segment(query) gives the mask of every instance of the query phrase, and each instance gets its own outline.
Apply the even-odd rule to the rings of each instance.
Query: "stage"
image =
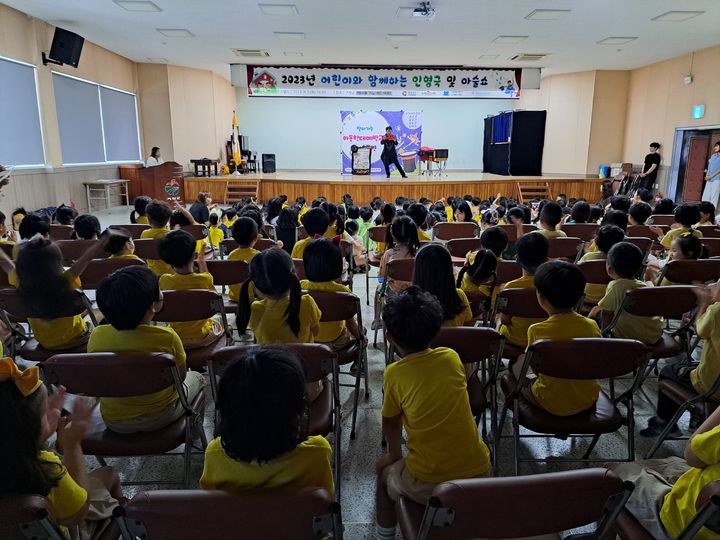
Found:
[[[211,177],[188,177],[184,179],[186,202],[193,202],[201,190],[211,192],[216,202],[223,203],[227,186],[230,182],[246,185],[256,185],[258,198],[262,202],[281,194],[287,195],[290,200],[302,195],[308,202],[321,195],[334,202],[340,201],[344,193],[349,193],[357,204],[367,204],[375,195],[389,201],[400,195],[416,199],[423,197],[433,200],[468,194],[482,198],[494,197],[498,193],[511,197],[518,197],[519,185],[547,185],[553,198],[562,193],[569,197],[584,198],[591,202],[600,200],[602,179],[565,175],[525,176],[504,176],[486,173],[478,170],[446,171],[442,177],[409,173],[407,180],[394,173],[389,179],[382,175],[346,175],[326,170],[280,170],[275,173],[255,173],[236,176],[231,175]]]

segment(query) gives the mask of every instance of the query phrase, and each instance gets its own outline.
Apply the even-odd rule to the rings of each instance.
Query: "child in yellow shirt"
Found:
[[[246,217],[240,217],[236,219],[231,230],[232,236],[239,246],[228,254],[227,260],[241,260],[249,263],[256,254],[261,253],[254,248],[258,238],[258,228],[256,223],[253,219]],[[228,296],[231,301],[238,302],[242,283],[238,283],[229,285],[229,291]]]
[[[225,238],[225,233],[219,225],[220,219],[217,213],[210,213],[209,220],[208,235],[206,239],[210,247],[214,250],[219,250],[220,244]]]
[[[486,283],[487,279],[491,276],[482,267],[487,265],[488,260],[480,266],[476,265],[476,261],[479,252],[475,251],[467,254],[465,264],[458,277],[459,287],[466,292],[470,292],[477,291],[482,293],[486,296],[490,294],[490,285]],[[502,256],[508,245],[508,237],[506,232],[499,226],[494,226],[483,231],[480,237],[480,243],[483,250],[488,250],[496,257],[496,264],[502,260]]]
[[[141,260],[138,256],[134,254],[135,246],[132,236],[128,230],[122,227],[114,225],[105,230],[100,238],[108,237],[105,247],[105,251],[110,254],[110,258],[117,258]]]
[[[327,440],[321,436],[308,436],[306,424],[302,420],[307,408],[303,367],[294,352],[278,346],[264,346],[251,349],[226,370],[219,383],[217,404],[220,420],[216,432],[216,438],[210,442],[205,452],[205,460],[200,485],[202,489],[215,489],[231,492],[241,492],[246,490],[285,487],[322,487],[332,494],[334,490],[331,463],[332,450]]]
[[[196,254],[196,240],[185,230],[176,230],[170,232],[160,240],[158,251],[163,261],[171,266],[174,273],[162,275],[159,280],[160,289],[164,291],[175,290],[205,289],[215,291],[212,274],[208,273],[203,252]],[[198,348],[203,347],[215,342],[222,335],[223,331],[221,324],[211,318],[203,320],[188,322],[176,322],[170,323],[170,327],[174,329],[180,337],[186,349]],[[199,272],[193,271],[196,261]]]
[[[15,243],[15,242],[11,235],[6,224],[6,215],[0,211],[0,243]]]
[[[152,239],[158,239],[162,238],[169,232],[168,225],[172,212],[170,206],[166,203],[162,201],[153,201],[146,206],[146,214],[149,221],[150,229],[144,230],[141,234],[141,239],[151,238]],[[149,268],[158,276],[172,272],[172,268],[161,260],[157,259],[150,259],[146,261]]]
[[[304,227],[307,233],[307,238],[297,241],[293,247],[291,255],[293,259],[302,259],[304,251],[308,244],[317,236],[321,237],[325,235],[330,224],[330,219],[327,213],[322,208],[313,208],[306,213],[301,220]]]
[[[92,333],[87,348],[89,352],[161,352],[173,355],[180,378],[183,382],[189,403],[193,401],[202,390],[204,381],[200,373],[186,370],[186,356],[181,339],[171,327],[151,325],[155,313],[162,308],[162,297],[157,278],[153,272],[144,266],[130,266],[114,272],[101,283],[97,291],[97,304],[108,324],[99,325]],[[158,430],[172,423],[186,413],[175,388],[169,387],[154,393],[141,396],[121,398],[100,398],[100,411],[108,428],[119,433],[149,432]]]
[[[428,210],[424,205],[417,203],[413,203],[407,207],[406,215],[410,217],[417,226],[418,234],[418,238],[420,242],[427,242],[431,241],[431,237],[426,230],[422,229],[425,227],[428,214]]]
[[[703,238],[702,232],[695,228],[695,225],[700,222],[701,218],[700,210],[696,204],[686,204],[677,205],[674,213],[675,217],[675,222],[681,226],[671,229],[663,236],[663,231],[659,226],[651,227],[652,231],[659,235],[658,240],[665,249],[670,249],[672,245],[673,240],[688,233],[698,238]]]
[[[613,225],[604,225],[598,229],[593,242],[597,249],[586,253],[581,257],[580,262],[595,260],[605,260],[610,249],[615,245],[624,240],[625,234],[621,228]],[[585,303],[595,306],[605,295],[607,284],[588,283],[585,288]]]
[[[378,479],[376,491],[377,538],[388,539],[395,538],[396,519],[395,502],[403,495],[424,506],[437,484],[456,479],[488,476],[491,472],[489,450],[480,437],[469,405],[465,369],[456,352],[443,347],[433,349],[428,347],[440,330],[443,321],[442,308],[433,295],[413,286],[386,301],[382,315],[388,341],[393,345],[401,359],[386,367],[384,379],[383,430],[387,443],[387,453],[376,464]],[[402,456],[403,427],[407,435],[407,458]]]
[[[561,206],[557,203],[553,201],[550,201],[545,204],[540,212],[539,221],[539,228],[532,233],[542,234],[544,236],[548,239],[563,237],[567,236],[565,232],[556,228],[561,223],[563,216],[563,211]]]
[[[152,198],[142,195],[144,196],[138,196],[134,201],[134,209],[130,215],[130,223],[135,224],[149,224],[149,219],[146,213],[147,206],[152,202]]]

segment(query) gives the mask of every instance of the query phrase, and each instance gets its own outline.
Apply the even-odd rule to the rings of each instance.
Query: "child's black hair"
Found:
[[[451,255],[445,246],[439,243],[429,243],[419,250],[416,257],[413,284],[432,294],[437,298],[443,309],[443,321],[452,320],[464,311],[466,306],[461,300],[457,292]]]
[[[601,226],[610,225],[614,225],[620,228],[624,231],[626,231],[628,226],[628,214],[620,210],[608,210],[605,214],[601,222]]]
[[[547,201],[540,212],[539,219],[545,224],[550,227],[556,227],[561,222],[563,215],[562,207],[556,202],[552,201]]]
[[[467,266],[463,266],[457,276],[456,283],[457,288],[461,287],[463,280],[466,275],[471,282],[476,285],[481,285],[487,282],[493,275],[497,268],[497,257],[490,249],[481,249],[476,252],[472,265]]]
[[[509,221],[509,218],[514,217],[521,219],[524,224],[531,224],[531,212],[530,208],[525,205],[518,205],[508,210],[507,214],[506,212],[507,221]]]
[[[231,232],[233,239],[237,242],[240,247],[248,247],[258,238],[258,230],[257,223],[252,219],[248,217],[239,217],[232,226]]]
[[[280,212],[282,208],[282,203],[281,199],[276,197],[269,200],[266,205],[266,210],[267,214],[266,216],[266,220],[269,224],[274,219],[279,216]]]
[[[0,226],[5,225],[6,223],[6,216],[4,212],[0,211]]]
[[[342,235],[344,231],[344,221],[340,215],[337,206],[331,203],[323,202],[321,208],[327,213],[329,222],[329,226],[333,226],[335,234]]]
[[[321,236],[325,234],[330,224],[330,220],[326,211],[321,208],[313,208],[306,213],[305,213],[301,220],[307,232],[308,236],[312,238],[316,234]]]
[[[649,189],[641,188],[637,190],[637,195],[641,202],[650,203],[653,199],[652,193]]]
[[[180,229],[171,231],[159,240],[158,247],[158,253],[163,261],[173,267],[180,267],[188,264],[195,257],[196,242],[195,238],[187,231]]]
[[[305,378],[303,368],[297,355],[291,350],[278,346],[249,347],[224,373],[219,383],[217,409],[219,416],[216,434],[220,439],[224,451],[231,459],[247,463],[266,463],[289,453],[308,436],[303,418],[307,408],[305,396]]]
[[[348,233],[352,236],[354,236],[358,233],[359,229],[357,222],[352,220],[348,220],[345,224],[345,228]]]
[[[341,277],[343,269],[343,261],[340,247],[332,240],[325,238],[319,238],[308,243],[303,253],[303,264],[306,277],[309,281],[320,283],[323,282],[333,281]]]
[[[459,212],[463,212],[463,218],[464,222],[472,222],[473,220],[472,212],[470,206],[468,202],[464,200],[458,204],[453,213]]]
[[[583,201],[579,201],[572,205],[571,212],[571,218],[574,222],[578,224],[587,223],[590,217],[591,210],[590,206],[587,202]]]
[[[210,213],[208,219],[209,224],[212,226],[217,226],[219,222],[219,217],[217,213]]]
[[[498,226],[494,226],[489,228],[482,232],[480,239],[481,246],[492,251],[498,258],[502,256],[503,252],[506,250],[508,243],[508,236],[504,229]]]
[[[146,216],[146,209],[148,205],[152,202],[151,198],[143,195],[135,198],[134,203],[134,209],[130,215],[130,222],[134,224],[137,223],[137,216]]]
[[[151,270],[144,266],[137,265],[122,268],[112,273],[101,282],[97,290],[96,295],[98,306],[106,320],[117,330],[131,330],[137,328],[152,305],[160,300],[159,279]]]
[[[256,223],[258,231],[258,235],[267,238],[267,234],[263,228],[264,223],[260,209],[256,206],[252,204],[248,204],[239,211],[238,216],[241,217],[247,217],[251,219]]]
[[[611,209],[621,211],[627,213],[631,206],[632,202],[630,198],[626,196],[619,195],[615,195],[610,198],[610,203]]]
[[[428,215],[428,210],[424,205],[417,203],[413,203],[408,207],[406,211],[406,215],[411,218],[418,228],[422,228],[425,223]]]
[[[429,345],[438,333],[443,323],[443,309],[435,296],[415,286],[411,286],[399,294],[388,297],[382,311],[382,318],[387,332],[396,344],[406,352],[412,353],[427,349]]]
[[[685,233],[674,240],[677,246],[687,259],[703,259],[708,258],[709,254],[705,245],[703,245],[701,240],[692,234],[688,233]]]
[[[276,229],[280,228],[289,229],[295,231],[298,225],[297,210],[295,207],[287,206],[281,210],[276,223]]]
[[[359,207],[354,205],[351,205],[347,207],[347,218],[351,220],[355,220],[360,218],[360,211]]]
[[[147,205],[146,212],[150,226],[157,228],[162,228],[166,227],[173,213],[169,205],[162,201],[154,200]]]
[[[131,233],[126,229],[120,226],[112,225],[102,233],[101,237],[110,236],[104,248],[107,253],[111,255],[116,255],[120,254],[132,237]]]
[[[620,228],[614,225],[603,225],[597,231],[595,237],[595,244],[601,252],[607,254],[612,247],[618,243],[623,241],[625,237],[625,232]]]
[[[48,237],[50,230],[50,222],[48,218],[35,213],[29,213],[23,218],[19,226],[19,230],[20,238],[24,240],[30,239],[37,234],[39,234],[44,237]]]
[[[171,217],[170,215],[169,225],[171,229],[177,227],[184,227],[188,226],[192,224],[192,222],[185,213],[177,210],[172,212]]]
[[[586,281],[582,272],[576,265],[560,260],[554,260],[542,264],[537,270],[534,277],[534,284],[537,291],[557,310],[569,310],[578,304],[584,293]]]
[[[236,216],[237,215],[237,211],[234,207],[230,207],[225,210],[225,216],[228,221],[229,221],[233,220]]]
[[[668,198],[663,198],[657,202],[653,211],[653,215],[668,215],[673,214],[676,206],[673,200]]]
[[[59,224],[66,225],[72,225],[74,220],[78,215],[77,209],[65,205],[61,205],[56,209],[54,217],[55,221]]]
[[[412,219],[407,216],[402,216],[394,219],[392,223],[388,228],[386,234],[386,245],[387,249],[391,249],[397,244],[402,244],[406,245],[411,256],[415,256],[420,247],[420,244],[418,236],[417,227]]]
[[[630,208],[629,215],[637,225],[644,225],[649,218],[651,217],[652,213],[652,207],[645,202],[640,202],[633,204]]]
[[[685,203],[679,205],[674,212],[676,222],[686,227],[691,227],[699,223],[701,219],[700,210],[697,204],[689,204]]]
[[[610,268],[621,278],[628,279],[633,279],[638,275],[641,270],[643,265],[644,255],[639,247],[629,242],[618,242],[608,251],[606,264]]]
[[[526,234],[518,238],[515,244],[517,252],[517,264],[527,272],[532,275],[534,275],[538,267],[547,261],[549,249],[549,241],[541,234]]]
[[[709,215],[709,220],[712,224],[716,224],[716,209],[715,205],[711,202],[707,201],[703,201],[699,203],[698,207],[701,213]]]
[[[372,217],[374,213],[373,209],[368,206],[364,206],[359,209],[360,218],[364,221],[362,222],[368,222]]]
[[[384,203],[380,210],[380,213],[376,219],[376,225],[389,225],[395,217],[397,212],[395,206],[389,203]]]
[[[590,210],[589,223],[596,223],[603,218],[605,211],[603,207],[597,204],[591,205]]]
[[[95,237],[99,237],[101,233],[101,227],[98,218],[89,214],[84,214],[76,217],[74,224],[74,232],[77,239],[91,240]]]

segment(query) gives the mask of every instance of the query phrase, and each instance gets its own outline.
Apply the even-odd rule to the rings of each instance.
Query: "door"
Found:
[[[705,169],[710,141],[710,137],[706,135],[700,136],[691,136],[689,143],[689,150],[685,172],[685,176],[683,190],[683,200],[686,202],[701,201],[705,173]]]

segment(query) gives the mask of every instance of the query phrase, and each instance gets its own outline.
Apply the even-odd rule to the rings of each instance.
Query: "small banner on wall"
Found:
[[[520,69],[445,69],[409,68],[389,69],[302,67],[247,66],[248,78],[248,95],[252,97],[319,97],[402,98],[493,98],[512,99],[519,98]]]
[[[341,111],[341,124],[342,174],[352,174],[352,146],[373,146],[372,161],[370,168],[370,174],[384,173],[384,167],[380,158],[382,151],[380,140],[385,133],[385,129],[389,126],[393,128],[394,134],[398,140],[397,150],[398,156],[401,160],[414,158],[421,146],[423,111],[401,111]]]

